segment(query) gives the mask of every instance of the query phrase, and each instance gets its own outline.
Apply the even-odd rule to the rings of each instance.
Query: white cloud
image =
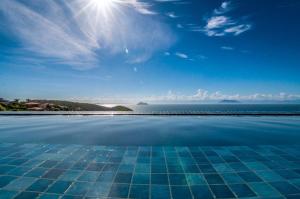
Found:
[[[238,35],[242,33],[251,29],[251,25],[249,24],[243,24],[239,25],[227,28],[224,31],[227,33],[233,33],[234,35]]]
[[[252,27],[252,25],[240,19],[234,19],[224,14],[232,10],[231,3],[227,1],[224,1],[219,8],[215,9],[212,15],[205,20],[206,24],[203,28],[193,29],[190,31],[201,31],[205,33],[206,35],[211,37],[214,36],[221,36],[230,35],[237,36],[244,32],[249,31]]]
[[[214,12],[215,14],[220,15],[218,14],[223,14],[231,10],[232,9],[231,4],[231,2],[229,1],[225,1],[224,3],[223,1],[220,7],[215,9]]]
[[[142,100],[147,101],[158,101],[173,102],[171,101],[177,102],[186,101],[184,102],[191,101],[189,102],[198,101],[218,101],[226,99],[227,100],[249,101],[278,101],[299,100],[300,98],[300,94],[290,94],[284,93],[272,94],[268,94],[256,93],[247,95],[235,94],[225,94],[219,91],[214,92],[210,92],[206,90],[202,89],[198,89],[195,93],[190,95],[180,94],[172,91],[168,91],[166,95],[154,96],[156,95],[143,97]]]
[[[224,16],[215,16],[211,17],[211,18],[207,20],[207,24],[205,28],[209,30],[223,27],[227,25],[232,24],[232,23],[228,17]]]
[[[175,55],[180,58],[184,59],[188,59],[188,55],[184,54],[185,53],[176,52]]]
[[[165,52],[164,55],[166,56],[170,56],[170,52]]]
[[[167,15],[167,16],[171,18],[178,18],[178,16],[173,12],[169,12],[165,14]]]
[[[41,1],[29,0],[24,4],[17,0],[1,0],[0,9],[0,13],[3,17],[2,23],[8,25],[8,31],[18,39],[22,43],[22,48],[17,50],[31,53],[37,57],[44,58],[40,60],[51,60],[51,63],[56,63],[70,65],[76,68],[83,69],[91,68],[97,66],[103,54],[114,56],[124,52],[124,47],[126,45],[125,53],[129,52],[126,49],[130,49],[130,54],[125,58],[130,62],[142,62],[148,60],[156,51],[160,51],[171,46],[174,41],[174,36],[168,26],[148,15],[155,15],[154,11],[150,10],[151,5],[138,0],[118,1],[113,2],[109,9],[105,10],[96,6],[95,0],[50,1]]]
[[[221,49],[224,50],[234,50],[234,48],[229,46],[222,46]]]

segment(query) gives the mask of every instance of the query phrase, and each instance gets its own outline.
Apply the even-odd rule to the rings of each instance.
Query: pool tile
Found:
[[[216,174],[204,174],[204,176],[206,180],[208,183],[209,184],[224,184],[224,182],[220,175]]]
[[[261,197],[277,197],[281,196],[279,192],[274,188],[268,184],[263,182],[258,182],[260,183],[249,183],[249,185],[253,191],[259,195]]]
[[[43,176],[43,178],[54,179],[56,179],[60,176],[65,172],[65,170],[59,169],[50,169],[52,170],[48,170]]]
[[[233,198],[235,197],[231,190],[229,189],[227,185],[210,185],[210,187],[216,198]]]
[[[151,167],[151,172],[154,173],[167,173],[167,170],[166,165],[162,164],[152,164]]]
[[[187,183],[186,178],[184,174],[170,174],[169,177],[170,185],[187,185]]]
[[[299,175],[295,172],[291,170],[278,170],[275,172],[284,178],[289,180],[292,179],[300,179],[300,175]]]
[[[93,184],[89,189],[86,195],[88,197],[103,197],[107,196],[110,190],[111,185],[112,184],[108,183],[97,182]]]
[[[4,188],[8,190],[14,190],[18,191],[19,190],[23,190],[27,188],[32,184],[33,184],[36,179],[35,178],[25,177],[21,177],[12,181],[6,186]]]
[[[280,181],[282,182],[271,182],[270,184],[282,194],[285,195],[296,194],[300,194],[300,189],[297,188],[293,185],[285,181]]]
[[[10,182],[14,181],[17,177],[13,176],[0,176],[0,188],[4,187],[10,183]]]
[[[72,183],[68,181],[56,181],[55,183],[50,186],[50,188],[45,192],[50,193],[61,194],[65,193],[65,191],[69,188]]]
[[[82,171],[76,170],[68,170],[62,174],[59,178],[59,180],[66,181],[73,181],[77,180],[80,175],[81,175]]]
[[[117,173],[117,175],[115,177],[114,183],[128,183],[130,184],[132,177],[132,173]]]
[[[43,176],[47,171],[47,169],[45,168],[34,168],[34,169],[30,171],[26,174],[24,175],[27,177],[34,177],[38,178]]]
[[[136,165],[132,164],[121,164],[119,167],[118,172],[123,173],[132,173],[134,170],[134,166]]]
[[[188,199],[192,199],[192,196],[190,190],[188,186],[171,186],[171,190],[172,196],[173,199],[181,199],[183,198]]]
[[[273,171],[269,170],[265,170],[267,171],[256,171],[256,174],[262,179],[267,182],[282,181],[285,179]]]
[[[112,183],[115,177],[116,173],[112,172],[101,172],[96,181],[99,182],[104,182],[108,183],[110,182]]]
[[[130,190],[129,198],[136,199],[148,199],[149,197],[149,185],[131,185]]]
[[[249,187],[248,185],[244,184],[233,184],[231,185],[230,186],[231,190],[239,197],[255,197],[256,195]]]
[[[17,167],[14,166],[4,165],[2,167],[0,164],[0,175],[6,174]]]
[[[213,164],[214,169],[219,173],[226,173],[235,171],[227,164],[225,163],[220,163],[218,164]]]
[[[95,182],[100,174],[100,172],[90,171],[84,171],[78,179],[78,181],[84,181],[91,182]]]
[[[90,188],[93,184],[89,182],[77,182],[73,183],[67,191],[66,194],[68,195],[83,196],[88,192]]]
[[[16,196],[18,192],[16,191],[1,190],[0,191],[0,198],[3,199],[13,199],[14,197],[15,196]]]
[[[171,173],[184,173],[184,171],[181,165],[180,164],[176,165],[170,164],[166,167],[168,168],[168,172]]]
[[[186,178],[188,185],[192,186],[193,185],[202,185],[206,184],[206,182],[204,176],[200,174],[196,174],[190,173],[191,174],[186,174]]]
[[[31,167],[17,167],[11,170],[11,171],[6,174],[10,175],[17,176],[22,176],[26,174],[26,173],[32,169]]]
[[[152,184],[168,185],[169,184],[168,182],[168,178],[167,174],[151,174],[151,184]]]
[[[150,173],[150,169],[151,170],[150,164],[136,164],[135,171],[137,173]]]
[[[27,188],[27,191],[42,192],[44,192],[53,182],[53,180],[43,179],[38,179],[40,180],[35,181],[31,186]]]
[[[21,193],[17,195],[14,199],[33,199],[38,198],[39,194],[40,193],[32,192],[21,192]]]
[[[110,191],[108,196],[110,197],[123,198],[127,198],[129,191],[129,184],[113,184],[111,187]]]
[[[38,199],[59,199],[60,197],[60,195],[52,194],[44,193],[40,195]]]
[[[139,173],[135,173],[132,180],[132,184],[149,184],[150,182],[150,176],[149,174]]]
[[[195,186],[191,186],[191,190],[194,198],[197,199],[212,199],[214,198],[208,186],[206,185],[197,185]]]
[[[261,182],[262,180],[253,172],[239,172],[238,175],[247,182]]]
[[[200,164],[198,165],[199,167],[201,172],[204,173],[216,173],[216,171],[213,167],[212,165],[208,164]]]
[[[169,186],[163,185],[151,185],[151,199],[170,199],[170,191]]]
[[[235,173],[225,173],[221,174],[221,175],[227,184],[234,184],[243,183],[245,182],[240,176]]]

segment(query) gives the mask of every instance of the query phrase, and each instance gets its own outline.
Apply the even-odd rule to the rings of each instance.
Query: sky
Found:
[[[54,0],[50,1],[38,0],[1,0],[0,9],[0,97],[11,99],[59,99],[113,103],[127,103],[140,101],[159,102],[197,102],[226,99],[245,100],[300,100],[300,0],[233,0],[229,1],[219,0],[80,0]]]

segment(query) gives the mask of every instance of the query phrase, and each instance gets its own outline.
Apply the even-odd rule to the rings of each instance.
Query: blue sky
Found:
[[[25,0],[0,0],[0,96],[7,98],[34,98],[65,99],[119,103],[118,102],[150,101],[201,101],[227,99],[248,100],[283,100],[300,99],[300,2],[296,0],[239,0],[233,1],[205,0],[154,0],[150,1],[130,0],[72,0],[68,1],[56,0],[51,1]]]

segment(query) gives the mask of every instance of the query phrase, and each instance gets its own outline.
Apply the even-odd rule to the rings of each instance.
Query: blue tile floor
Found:
[[[138,199],[193,199],[228,198],[295,199],[300,199],[300,146],[273,146],[269,145],[259,146],[196,147],[125,147],[41,144],[25,144],[3,143],[0,146],[0,199],[30,199],[34,198],[47,199],[54,199],[58,198],[67,199],[94,199],[98,198],[105,199],[127,198]]]

